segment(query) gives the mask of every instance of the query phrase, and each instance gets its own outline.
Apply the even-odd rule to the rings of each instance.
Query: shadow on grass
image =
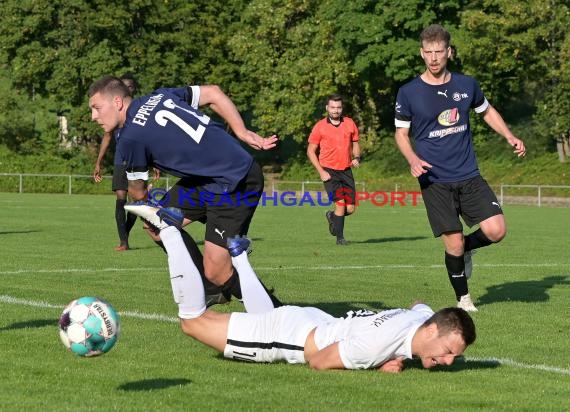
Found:
[[[508,301],[525,302],[544,302],[550,299],[547,291],[557,285],[570,285],[570,281],[567,276],[557,275],[559,276],[548,276],[541,280],[509,282],[503,284],[487,287],[487,292],[479,298],[477,304],[482,305]]]
[[[13,330],[33,328],[39,328],[49,326],[51,327],[59,325],[57,319],[38,319],[34,320],[13,323],[4,327],[0,328],[0,331]]]
[[[423,240],[429,238],[425,236],[414,236],[412,237],[391,237],[379,238],[369,239],[361,241],[350,241],[349,239],[349,243],[360,244],[384,243],[395,242],[406,241],[410,241]]]
[[[428,370],[431,372],[458,372],[466,370],[471,370],[494,369],[499,368],[501,365],[499,361],[491,360],[468,360],[462,356],[457,358],[453,364],[449,366],[437,366]],[[404,361],[405,369],[425,369],[422,365],[420,359],[412,359]]]
[[[118,387],[118,390],[127,391],[150,391],[160,389],[165,389],[170,387],[186,385],[192,383],[191,380],[183,378],[173,379],[157,378],[155,379],[145,379],[138,381],[130,382],[123,384]]]
[[[42,232],[39,230],[16,230],[12,231],[0,231],[0,235],[15,234],[22,234],[33,233]]]
[[[304,307],[309,306],[318,308],[335,317],[344,317],[348,311],[355,311],[363,309],[367,309],[373,311],[380,311],[389,309],[393,309],[393,307],[386,306],[382,301],[363,301],[361,302],[320,302],[308,305],[305,301],[304,303],[288,302],[284,303],[287,305],[300,306]]]

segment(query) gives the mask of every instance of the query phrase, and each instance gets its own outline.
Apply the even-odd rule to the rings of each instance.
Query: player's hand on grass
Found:
[[[404,357],[397,357],[399,358],[392,359],[388,361],[381,365],[378,369],[380,372],[389,373],[398,373],[402,371],[404,366]]]

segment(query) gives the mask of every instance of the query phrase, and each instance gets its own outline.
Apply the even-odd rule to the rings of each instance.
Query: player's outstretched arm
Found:
[[[502,117],[499,113],[493,106],[489,105],[483,116],[483,118],[488,125],[496,132],[500,135],[504,137],[512,148],[514,153],[519,157],[524,157],[526,154],[526,148],[523,141],[514,136]]]
[[[263,138],[256,133],[247,129],[237,108],[230,98],[216,85],[200,86],[200,95],[199,106],[207,105],[225,120],[238,138],[256,150],[268,150],[275,147],[278,139],[275,134],[267,138]]]

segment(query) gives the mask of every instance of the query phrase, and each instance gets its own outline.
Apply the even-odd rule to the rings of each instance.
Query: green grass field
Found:
[[[176,322],[177,309],[172,299],[165,256],[137,224],[131,237],[132,252],[118,253],[112,249],[117,244],[113,196],[0,194],[2,213],[0,239],[0,411],[118,410],[123,411],[375,411],[467,411],[471,410],[556,411],[569,410],[570,376],[570,250],[567,242],[570,214],[566,208],[504,207],[510,232],[502,243],[479,251],[475,256],[471,292],[480,311],[473,315],[478,331],[478,341],[450,369],[424,370],[413,360],[401,374],[389,375],[371,371],[311,371],[306,365],[248,364],[224,359],[214,351],[182,335]],[[423,207],[374,207],[367,203],[347,220],[346,235],[352,244],[339,248],[328,233],[323,207],[259,207],[250,230],[254,248],[251,260],[259,275],[285,303],[316,306],[337,315],[358,307],[377,309],[406,306],[419,297],[436,309],[454,304],[454,297],[443,266],[443,251],[439,240],[432,238]],[[95,294],[111,302],[121,315],[121,337],[110,353],[96,358],[80,358],[67,351],[58,338],[57,320],[64,305],[76,297]],[[189,231],[202,240],[203,226],[193,223]],[[242,310],[242,304],[233,302],[216,310]]]

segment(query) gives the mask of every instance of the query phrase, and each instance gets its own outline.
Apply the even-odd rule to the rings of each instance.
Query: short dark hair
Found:
[[[98,93],[110,94],[116,96],[124,97],[131,96],[131,93],[127,86],[124,84],[122,80],[114,76],[106,75],[99,79],[94,82],[90,87],[88,92],[88,96],[91,97]]]
[[[331,101],[339,101],[342,103],[343,103],[343,99],[342,95],[335,93],[334,94],[330,94],[327,99],[327,104]]]
[[[449,32],[445,28],[438,24],[432,24],[423,30],[420,35],[420,46],[423,46],[423,42],[444,42],[446,47],[450,47],[451,36]]]
[[[471,345],[476,339],[476,332],[474,323],[470,315],[463,309],[455,307],[449,307],[440,310],[425,321],[422,327],[426,327],[431,324],[437,324],[439,335],[446,335],[455,332],[459,333],[467,346]]]

